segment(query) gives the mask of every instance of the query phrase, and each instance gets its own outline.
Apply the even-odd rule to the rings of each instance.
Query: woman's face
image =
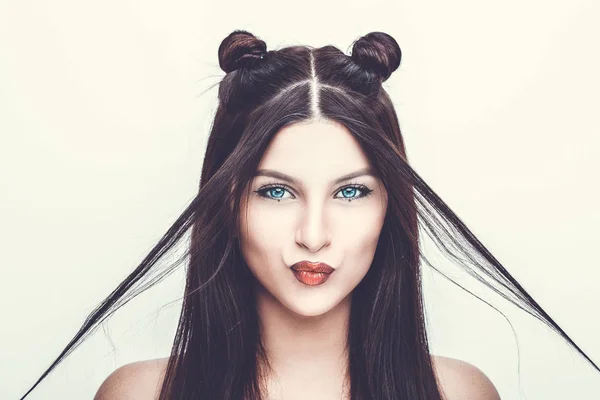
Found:
[[[257,174],[250,183],[249,197],[242,200],[240,220],[240,247],[245,260],[259,284],[259,295],[270,296],[293,312],[303,316],[318,316],[332,309],[348,296],[364,277],[372,263],[387,207],[387,193],[379,179],[362,170],[372,167],[356,141],[346,128],[334,122],[303,122],[286,127],[275,135],[259,164]],[[289,267],[302,260],[325,263],[336,269],[323,284],[310,286],[298,280]],[[342,177],[360,171],[365,173],[339,182]],[[281,176],[273,177],[274,172]]]

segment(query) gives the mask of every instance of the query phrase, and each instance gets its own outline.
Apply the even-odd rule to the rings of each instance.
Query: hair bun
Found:
[[[391,75],[400,65],[402,53],[398,44],[392,36],[382,32],[371,32],[355,41],[352,48],[351,56],[354,62],[366,69],[374,72],[378,74],[382,77],[382,82],[388,79]]]
[[[228,73],[243,67],[251,66],[256,60],[260,59],[267,53],[266,48],[266,43],[249,32],[242,30],[235,30],[224,39],[221,43],[218,50],[219,64],[222,70]]]

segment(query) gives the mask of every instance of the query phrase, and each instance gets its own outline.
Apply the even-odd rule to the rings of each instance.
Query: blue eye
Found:
[[[356,191],[359,189],[355,187],[345,187],[347,188],[343,188],[340,192],[345,196],[347,193],[351,198],[353,197],[352,194],[357,192]]]
[[[274,198],[280,199],[283,196],[285,189],[284,189],[280,187],[273,187],[265,190],[265,192],[270,193],[273,199]]]
[[[350,201],[366,197],[371,194],[372,190],[363,185],[358,184],[347,186],[339,190],[338,193],[342,193],[343,197],[335,197]],[[282,185],[270,185],[255,191],[259,197],[265,198],[267,199],[281,201],[284,197],[285,192],[289,192],[291,195],[291,190]],[[356,195],[358,191],[361,195]],[[293,198],[295,198],[292,193]]]

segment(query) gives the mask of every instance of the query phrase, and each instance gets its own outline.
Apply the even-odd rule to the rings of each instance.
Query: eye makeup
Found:
[[[262,186],[257,190],[254,191],[258,197],[270,200],[275,200],[279,202],[282,200],[286,200],[285,198],[272,195],[272,191],[276,190],[280,193],[284,194],[284,190],[291,193],[294,199],[293,189],[287,185],[276,181],[272,181]],[[354,192],[358,191],[361,194],[353,197],[334,197],[336,198],[346,200],[349,202],[365,198],[372,194],[373,190],[363,184],[354,182],[340,188],[336,193],[349,190]]]

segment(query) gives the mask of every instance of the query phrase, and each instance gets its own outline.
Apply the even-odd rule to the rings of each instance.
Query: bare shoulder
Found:
[[[109,375],[101,385],[96,394],[93,400],[154,400],[158,399],[168,360],[168,356],[167,358],[154,359],[135,362],[121,366]]]
[[[437,376],[445,400],[500,400],[500,396],[490,379],[477,367],[465,361],[453,358],[440,356],[432,356],[433,366]]]
[[[157,359],[147,360],[130,363],[118,368],[106,378],[95,395],[94,400],[157,400],[168,361],[168,357]],[[500,396],[490,379],[477,367],[467,362],[454,358],[432,355],[433,366],[443,393],[444,400],[500,400]]]

